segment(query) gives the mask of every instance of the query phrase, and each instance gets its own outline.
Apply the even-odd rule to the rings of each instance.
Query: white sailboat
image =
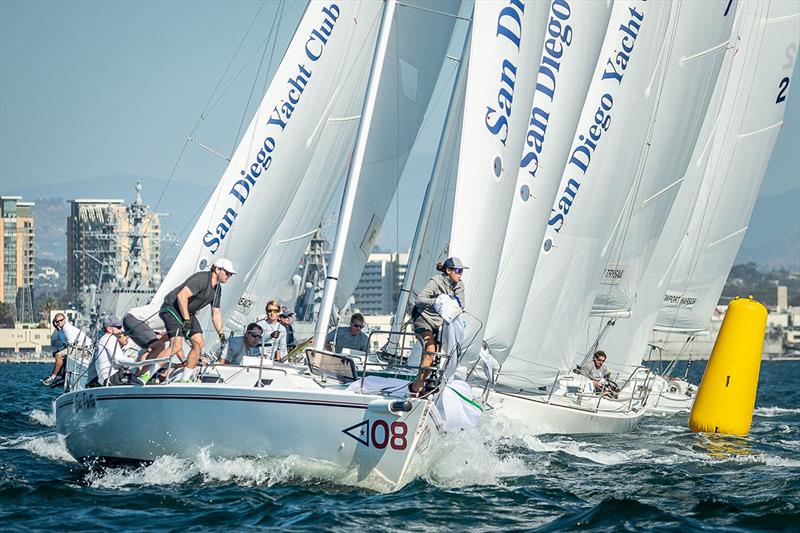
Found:
[[[722,54],[712,55],[730,36],[731,18],[715,3],[667,3],[615,2],[604,42],[550,218],[517,338],[500,373],[493,397],[498,410],[538,431],[563,433],[582,432],[621,432],[633,429],[642,415],[646,389],[638,397],[616,398],[595,394],[586,378],[573,372],[574,362],[595,349],[595,339],[586,334],[591,306],[600,291],[604,267],[613,256],[615,237],[622,234],[622,243],[630,221],[625,219],[624,205],[628,196],[645,201],[637,192],[659,165],[666,166],[667,188],[683,174],[718,72]],[[659,134],[656,121],[672,126],[672,114],[689,100],[700,112],[699,118],[687,117],[688,146],[679,146],[667,127]],[[657,234],[661,225],[649,222],[642,235]],[[673,162],[668,155],[675,150],[679,154]],[[624,316],[629,312],[621,308],[617,314]],[[660,181],[653,181],[651,188],[657,188]],[[694,61],[711,56],[710,61]]]
[[[701,169],[702,175],[695,200],[688,209],[670,213],[670,222],[685,218],[681,233],[664,236],[665,246],[660,241],[657,256],[670,268],[657,270],[654,265],[649,268],[657,282],[648,285],[651,289],[648,325],[673,336],[686,337],[689,344],[694,336],[706,330],[744,235],[773,149],[783,123],[786,95],[795,65],[794,55],[787,56],[787,51],[796,50],[800,39],[797,29],[800,21],[800,6],[791,2],[762,0],[747,3],[742,6],[740,40],[718,116],[713,119],[713,137],[703,150],[708,153]],[[668,414],[690,410],[693,399],[693,387],[683,379],[664,379],[657,383],[664,392],[653,399],[647,408],[657,413]],[[647,330],[636,337],[631,349],[645,346]]]
[[[406,399],[395,389],[362,392],[363,387],[349,387],[357,379],[353,362],[348,358],[313,350],[308,353],[309,365],[295,366],[256,359],[257,363],[244,366],[208,366],[201,371],[201,382],[148,386],[105,387],[68,392],[56,401],[56,425],[70,453],[79,460],[98,459],[149,461],[167,453],[191,458],[204,448],[219,457],[297,455],[330,463],[343,470],[343,482],[365,483],[380,490],[396,490],[415,477],[414,465],[429,446],[439,427],[431,397]],[[221,252],[245,267],[257,264],[259,246],[279,227],[282,213],[263,209],[273,194],[289,203],[293,194],[288,191],[304,173],[302,165],[292,177],[287,169],[298,162],[284,146],[310,151],[306,139],[328,117],[326,74],[334,73],[346,63],[352,34],[360,34],[366,41],[374,31],[360,21],[365,9],[382,9],[379,28],[345,192],[339,228],[346,227],[364,160],[366,143],[378,99],[378,91],[393,30],[413,22],[402,17],[431,17],[438,21],[438,31],[451,33],[461,3],[437,3],[432,10],[423,2],[329,2],[311,1],[269,90],[209,205],[197,224],[176,267],[166,278],[179,280],[196,269],[195,258]],[[280,170],[289,183],[275,183],[269,194],[255,196],[262,173],[272,172],[274,179]],[[449,38],[440,38],[438,49],[414,40],[429,56],[443,60]],[[330,286],[326,293],[329,314],[335,292]],[[241,291],[244,284],[225,287],[227,293]],[[241,176],[236,176],[244,158],[249,161]],[[217,225],[213,231],[204,229],[212,219]],[[266,215],[263,225],[254,218],[259,213]],[[231,196],[240,204],[229,208]],[[265,124],[274,131],[259,131]]]

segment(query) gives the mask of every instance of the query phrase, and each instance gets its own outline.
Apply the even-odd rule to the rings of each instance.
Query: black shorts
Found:
[[[158,337],[146,321],[139,320],[128,312],[123,319],[123,328],[125,332],[131,339],[135,343],[141,348],[147,348],[152,344],[158,341]]]
[[[175,317],[180,316],[176,311],[166,308],[162,308],[159,316],[164,323],[166,328],[167,335],[171,339],[177,336],[184,336],[186,332],[183,331],[183,321]],[[190,337],[198,333],[202,334],[202,330],[199,321],[195,315],[191,315],[191,329],[187,336]]]

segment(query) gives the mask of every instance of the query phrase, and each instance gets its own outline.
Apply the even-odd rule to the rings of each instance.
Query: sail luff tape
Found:
[[[693,432],[711,432],[745,436],[750,430],[756,397],[767,315],[766,307],[750,297],[746,299],[738,297],[730,303],[712,351],[692,408],[688,424]]]

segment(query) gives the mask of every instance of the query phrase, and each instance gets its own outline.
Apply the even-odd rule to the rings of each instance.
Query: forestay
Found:
[[[743,238],[772,151],[781,128],[800,38],[797,29],[800,18],[799,7],[796,2],[769,2],[767,18],[762,20],[753,37],[754,55],[751,63],[744,67],[750,88],[740,87],[741,97],[732,108],[741,122],[716,133],[713,143],[720,145],[719,157],[708,164],[700,200],[696,206],[660,311],[656,321],[656,327],[673,331],[694,331],[706,328]]]
[[[550,211],[571,146],[581,109],[576,103],[584,101],[603,40],[612,6],[607,2],[577,2],[566,0],[553,0],[550,4],[547,26],[528,125],[507,228],[490,312],[484,338],[493,356],[501,363],[506,359],[517,334]]]
[[[395,193],[409,154],[419,131],[445,58],[461,5],[461,0],[443,0],[432,4],[424,0],[404,1],[398,4],[378,92],[375,114],[368,135],[368,140],[362,172],[355,200],[355,206],[347,234],[347,241],[335,298],[335,305],[341,309],[353,293]]]
[[[548,5],[543,2],[523,4],[517,1],[504,2],[476,2],[474,13],[457,179],[453,211],[449,253],[460,258],[470,269],[464,273],[466,309],[472,316],[466,336],[468,360],[477,356],[480,343],[470,341],[480,337],[487,319],[499,263],[527,122],[527,117],[532,103],[538,55],[543,41]]]
[[[456,75],[453,83],[447,111],[437,147],[436,155],[418,219],[392,325],[392,331],[399,331],[414,297],[434,270],[435,261],[446,258],[445,252],[449,238],[455,187],[457,160],[466,84],[467,67],[469,60],[470,31],[469,28],[460,56],[457,60]],[[397,338],[392,336],[389,343],[396,343]]]
[[[359,57],[351,48],[352,42],[362,42],[373,30],[370,24],[360,24],[360,15],[370,2],[338,2],[311,0],[267,91],[216,187],[176,260],[153,299],[152,306],[157,307],[167,293],[195,271],[207,269],[216,258],[226,257],[232,260],[240,275],[232,277],[223,292],[222,304],[223,316],[231,311],[257,267],[265,246],[282,221],[304,175],[316,147],[309,139],[329,110],[331,84]]]
[[[634,180],[640,154],[647,140],[653,110],[660,92],[660,78],[670,41],[665,39],[671,5],[664,2],[629,1],[615,1],[599,57],[586,98],[545,236],[518,335],[498,381],[504,385],[524,387],[534,384],[550,384],[559,370],[570,367],[578,347],[576,329],[584,324],[599,281],[599,272],[605,262],[602,247],[608,240],[625,201],[625,194]]]

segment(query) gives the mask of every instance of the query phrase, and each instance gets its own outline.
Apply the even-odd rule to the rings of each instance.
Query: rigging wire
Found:
[[[210,112],[209,106],[219,88],[239,53],[247,37],[254,26],[267,0],[263,0],[258,10],[252,20],[246,31],[214,88],[206,104],[187,137],[171,170],[166,182],[163,187],[160,195],[153,209],[156,212],[162,201],[180,163],[189,143],[189,138],[193,137],[197,129],[207,116],[206,113]],[[145,234],[149,226],[150,221],[149,219],[143,231]]]

